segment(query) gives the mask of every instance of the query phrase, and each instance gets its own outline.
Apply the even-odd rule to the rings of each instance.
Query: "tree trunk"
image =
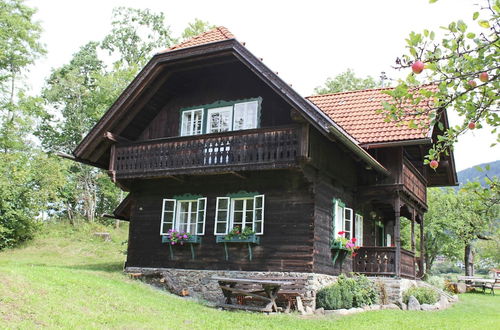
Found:
[[[469,243],[465,245],[465,252],[464,256],[465,266],[465,275],[468,276],[474,276],[474,251],[472,245]]]

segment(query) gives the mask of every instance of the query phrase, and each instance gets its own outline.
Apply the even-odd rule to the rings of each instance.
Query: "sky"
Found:
[[[40,21],[44,30],[42,40],[48,51],[46,57],[38,61],[30,73],[30,81],[33,92],[39,90],[52,68],[56,68],[68,62],[79,47],[89,41],[100,40],[110,29],[112,9],[121,6],[165,12],[166,22],[175,36],[179,36],[185,27],[196,18],[227,28],[269,67],[303,96],[311,95],[315,87],[322,84],[328,77],[332,77],[350,68],[362,77],[369,75],[378,78],[383,70],[391,78],[402,77],[403,73],[395,71],[392,67],[397,56],[404,53],[405,39],[411,31],[434,30],[439,33],[439,27],[457,19],[462,19],[471,24],[472,13],[479,9],[474,4],[482,0],[441,0],[434,4],[429,4],[428,0],[391,0],[321,1],[317,0],[301,1],[262,0],[244,1],[207,0],[203,1],[135,0],[93,0],[79,1],[57,0],[27,0],[26,4],[39,10],[34,19]],[[489,148],[496,138],[485,129],[474,131],[461,138],[455,148],[456,170],[461,170],[477,164],[500,159],[500,146]],[[451,115],[452,123],[456,119]]]

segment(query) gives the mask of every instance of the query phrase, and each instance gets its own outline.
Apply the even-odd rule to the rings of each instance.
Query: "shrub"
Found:
[[[403,302],[407,304],[410,296],[414,296],[418,301],[421,304],[433,304],[437,302],[439,298],[439,296],[438,292],[430,288],[424,287],[412,287],[405,291],[403,295]]]
[[[336,283],[322,289],[317,292],[316,301],[318,308],[333,309],[360,307],[376,303],[378,299],[378,294],[373,283],[364,276],[358,276],[349,278],[343,275],[340,275]]]
[[[445,281],[444,277],[440,276],[429,276],[426,280],[426,282],[440,289],[444,289],[445,285]]]

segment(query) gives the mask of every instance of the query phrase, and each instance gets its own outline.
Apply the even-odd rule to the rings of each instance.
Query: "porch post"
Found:
[[[415,279],[416,277],[416,248],[415,233],[415,229],[416,213],[414,209],[412,210],[411,227],[411,250],[413,254],[413,275]]]
[[[420,216],[420,263],[419,267],[420,271],[420,276],[422,277],[425,273],[424,269],[425,265],[425,257],[424,238],[424,216],[422,213]]]
[[[394,238],[396,250],[395,255],[395,275],[398,279],[399,278],[401,273],[401,251],[400,228],[400,199],[398,194],[394,202],[395,215]]]

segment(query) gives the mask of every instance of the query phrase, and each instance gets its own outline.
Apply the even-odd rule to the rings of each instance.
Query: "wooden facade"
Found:
[[[120,97],[74,152],[76,160],[107,170],[115,183],[130,194],[115,211],[115,217],[131,221],[126,267],[305,272],[335,275],[352,271],[371,275],[417,277],[417,267],[415,234],[411,234],[413,251],[402,250],[400,239],[400,215],[423,227],[426,204],[426,189],[429,176],[420,165],[422,158],[411,146],[380,146],[370,149],[363,149],[333,121],[294,91],[241,45],[232,39],[156,55]],[[219,198],[237,194],[263,196],[263,232],[253,244],[221,243],[216,227]],[[181,137],[182,109],[202,109],[249,99],[259,100],[257,125],[248,129],[196,134]],[[195,195],[205,201],[203,232],[193,244],[171,246],[165,243],[162,220],[165,215],[165,201],[183,200]],[[331,242],[338,229],[333,218],[340,202],[353,217],[349,236],[362,235],[363,245],[354,258],[337,258]],[[253,222],[257,218],[254,207]],[[362,227],[356,224],[362,218]]]

